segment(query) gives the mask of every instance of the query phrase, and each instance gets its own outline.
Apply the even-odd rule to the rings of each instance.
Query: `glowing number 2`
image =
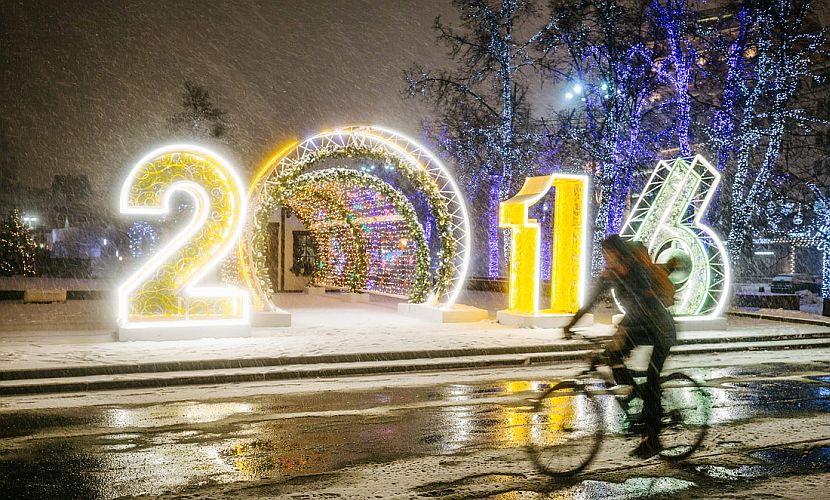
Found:
[[[656,262],[664,263],[673,258],[684,264],[680,268],[669,276],[679,288],[672,311],[675,316],[719,316],[725,306],[730,284],[729,262],[724,245],[715,233],[701,221],[720,181],[720,174],[701,155],[692,158],[679,158],[671,162],[660,161],[622,228],[621,236],[630,240],[643,242]]]
[[[499,227],[511,229],[510,275],[508,298],[508,311],[528,315],[551,314],[574,314],[584,301],[587,266],[587,220],[588,180],[586,176],[562,174],[528,177],[518,194],[500,204],[499,217]],[[537,220],[528,218],[529,208],[538,202],[547,194],[551,187],[555,188],[551,288],[551,303],[548,309],[540,311],[539,302],[541,228]]]
[[[121,328],[137,328],[157,326],[178,326],[206,324],[247,324],[248,296],[244,291],[226,287],[198,287],[194,285],[228,252],[238,239],[247,203],[239,188],[241,184],[227,162],[217,155],[203,148],[187,145],[175,145],[153,151],[137,163],[122,186],[120,205],[121,212],[127,214],[162,215],[169,213],[171,195],[178,191],[190,194],[195,202],[195,214],[190,222],[155,255],[146,262],[118,288],[118,320]]]

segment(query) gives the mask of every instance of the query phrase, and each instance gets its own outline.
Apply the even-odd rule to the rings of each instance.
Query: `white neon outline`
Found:
[[[247,200],[240,188],[242,183],[232,164],[216,153],[206,148],[190,144],[174,144],[158,148],[142,157],[132,168],[122,184],[119,200],[119,206],[121,214],[162,215],[169,213],[171,196],[176,192],[184,192],[192,196],[196,202],[198,211],[188,224],[165,245],[145,262],[119,286],[117,293],[118,307],[118,323],[121,329],[135,329],[159,327],[185,327],[215,325],[249,325],[249,295],[247,290],[231,287],[198,287],[197,283],[221,261],[236,244],[240,236],[247,211]],[[224,296],[231,298],[241,298],[240,318],[200,320],[183,319],[129,322],[129,295],[144,282],[173,253],[186,245],[189,239],[206,223],[210,198],[204,187],[192,181],[173,182],[164,192],[159,207],[138,207],[130,205],[129,193],[139,171],[149,163],[160,156],[172,153],[194,153],[200,155],[224,168],[225,172],[217,170],[220,175],[230,175],[239,203],[236,212],[236,226],[210,259],[201,266],[179,293],[191,298]],[[232,195],[229,202],[236,203]]]
[[[456,183],[454,178],[446,167],[432,152],[417,141],[401,133],[379,126],[372,126],[371,128],[385,132],[391,135],[395,135],[412,144],[434,163],[447,180],[461,210],[461,217],[465,226],[462,231],[464,239],[463,246],[462,265],[457,277],[457,282],[454,290],[448,294],[448,300],[440,309],[451,309],[457,300],[465,284],[470,265],[472,245],[470,230],[471,225],[464,196]],[[413,162],[420,164],[412,155],[401,150],[398,146],[393,144],[394,147],[411,158]],[[433,304],[438,298],[434,294],[425,301]],[[376,138],[381,138],[373,134],[369,134]]]
[[[541,276],[541,225],[535,218],[531,224],[529,217],[529,208],[537,203],[549,193],[556,179],[563,179],[580,180],[582,185],[582,213],[579,280],[577,298],[577,305],[580,309],[585,302],[587,292],[588,274],[588,260],[585,256],[589,255],[588,203],[590,192],[590,179],[588,175],[561,173],[555,173],[544,176],[535,177],[547,177],[547,181],[543,190],[534,196],[527,196],[522,202],[525,222],[523,227],[534,227],[540,230],[537,240],[534,259],[533,300],[533,317],[548,316],[573,316],[568,313],[542,314],[539,307],[539,300]],[[511,259],[516,253],[516,239],[511,235]],[[520,227],[516,224],[503,224],[499,223],[499,228],[509,228]],[[527,183],[532,177],[527,177],[519,193],[523,190]],[[513,197],[500,203],[500,205],[522,195],[518,194]],[[555,207],[552,215],[556,218]]]
[[[721,175],[702,155],[698,154],[693,157],[691,162],[688,162],[689,170],[684,176],[684,180],[691,174],[696,163],[701,163],[713,176],[712,184],[695,214],[692,222],[689,226],[697,228],[707,234],[722,256],[723,260],[723,288],[721,295],[712,312],[705,315],[687,315],[674,317],[675,321],[685,321],[717,319],[721,316],[730,296],[732,285],[731,263],[723,241],[710,227],[702,223],[702,218],[706,213],[713,197],[721,181]],[[632,208],[622,228],[629,226],[640,205],[643,201],[642,192],[636,203]],[[670,170],[675,168],[665,160],[660,160],[645,185],[644,191],[649,186],[659,170],[661,165],[665,165]],[[655,226],[658,230],[669,216],[667,209],[661,217],[660,223]],[[668,226],[669,232],[672,232],[679,227]],[[711,273],[711,269],[707,265],[707,273]],[[652,239],[656,238],[657,231],[656,229]],[[622,310],[619,303],[615,298],[618,307]],[[680,194],[679,189],[674,199]],[[650,242],[649,249],[654,242]],[[683,228],[687,226],[679,226]]]

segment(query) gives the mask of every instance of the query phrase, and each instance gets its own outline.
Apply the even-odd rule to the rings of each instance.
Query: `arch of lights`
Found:
[[[289,208],[309,230],[316,248],[319,266],[313,273],[312,284],[355,291],[360,290],[405,296],[412,302],[423,302],[429,290],[430,254],[425,234],[412,205],[403,194],[378,177],[352,169],[334,168],[306,173],[300,176],[283,191],[272,193],[269,199],[272,204]]]
[[[243,275],[259,310],[277,310],[271,300],[274,288],[270,280],[265,260],[266,252],[266,225],[277,204],[273,202],[301,176],[323,160],[343,160],[353,158],[367,158],[393,165],[427,201],[440,243],[430,290],[424,296],[422,301],[449,307],[455,303],[461,290],[468,271],[471,249],[470,223],[463,196],[448,170],[438,158],[418,143],[398,133],[380,127],[358,126],[320,133],[304,141],[292,143],[278,153],[262,167],[255,177],[249,192],[249,219],[239,246],[240,262]]]

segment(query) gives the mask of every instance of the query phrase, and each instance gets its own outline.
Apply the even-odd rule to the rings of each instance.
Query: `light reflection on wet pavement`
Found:
[[[126,495],[155,495],[184,488],[250,481],[273,481],[333,471],[360,464],[381,463],[424,456],[462,456],[480,450],[520,450],[528,443],[531,399],[552,381],[508,381],[478,384],[451,384],[435,387],[395,388],[366,392],[326,393],[248,398],[244,401],[186,402],[147,405],[0,413],[0,489],[9,497],[111,498]],[[606,481],[589,478],[554,486],[512,487],[496,492],[500,498],[629,498],[658,495],[672,495],[695,488],[698,482],[747,480],[814,471],[830,471],[830,448],[818,447],[804,451],[793,449],[767,449],[747,454],[752,463],[723,464],[714,459],[686,467],[678,477],[619,476]],[[686,371],[695,377],[709,379],[713,426],[724,427],[758,418],[789,418],[830,413],[830,377],[767,380],[751,378],[760,374],[744,368],[733,370]],[[611,431],[622,429],[623,414],[619,408],[609,404]],[[499,482],[498,476],[490,475],[488,482]],[[504,476],[501,481],[511,483],[513,476]]]

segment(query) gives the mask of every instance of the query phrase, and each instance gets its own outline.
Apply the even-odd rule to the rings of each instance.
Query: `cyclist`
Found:
[[[631,454],[643,458],[648,458],[660,452],[661,447],[658,436],[660,431],[662,411],[661,402],[660,373],[670,348],[676,342],[676,331],[672,317],[666,308],[667,302],[665,287],[667,278],[664,270],[653,264],[644,247],[638,243],[627,243],[618,235],[612,235],[602,242],[602,249],[606,264],[605,270],[600,276],[597,288],[589,301],[579,310],[565,330],[566,339],[570,337],[570,330],[593,305],[604,291],[612,289],[625,314],[606,352],[615,381],[620,385],[635,386],[633,377],[624,364],[624,358],[638,345],[653,345],[643,393],[643,407],[644,439]]]

